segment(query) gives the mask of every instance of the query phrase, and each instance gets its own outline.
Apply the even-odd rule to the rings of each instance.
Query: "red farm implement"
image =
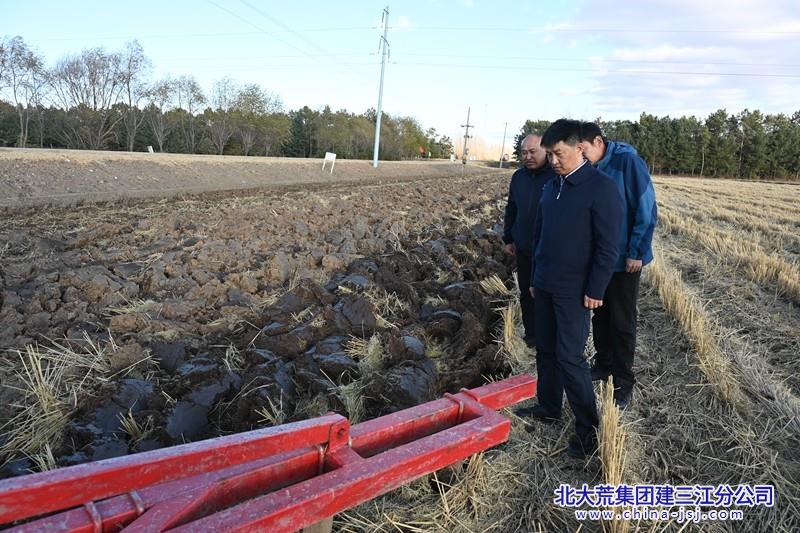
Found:
[[[376,497],[413,480],[508,440],[510,420],[494,411],[534,396],[537,382],[529,376],[521,375],[443,398],[352,426],[340,415],[330,414],[314,419],[10,479],[0,482],[0,524],[46,516],[9,529],[16,532],[159,532],[296,531],[327,519],[335,514]]]

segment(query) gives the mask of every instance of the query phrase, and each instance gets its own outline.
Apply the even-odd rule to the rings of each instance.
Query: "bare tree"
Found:
[[[166,78],[155,83],[148,92],[148,96],[150,103],[145,114],[148,123],[158,145],[159,152],[163,152],[164,145],[168,134],[172,126],[165,113],[172,104],[175,98],[177,90],[176,83],[172,78]]]
[[[107,53],[101,47],[82,51],[79,55],[65,57],[58,62],[51,74],[52,86],[56,97],[68,113],[68,118],[62,135],[69,146],[93,149],[102,149],[113,134],[113,129],[123,117],[112,107],[118,102],[120,93],[124,87],[121,71],[121,55],[114,53]]]
[[[38,144],[40,148],[44,147],[45,100],[48,94],[50,85],[49,75],[42,63],[41,58],[36,57],[39,59],[29,66],[29,75],[26,84],[26,99],[28,103],[27,110],[29,120],[30,114],[35,112],[38,120]]]
[[[9,40],[5,37],[0,37],[0,92],[9,85],[6,77],[8,66],[8,54]]]
[[[27,145],[29,126],[31,115],[40,98],[45,77],[42,58],[33,52],[27,45],[21,37],[17,36],[1,44],[0,56],[0,76],[5,79],[0,84],[0,89],[4,85],[9,87],[14,106],[17,112],[19,125],[17,141],[17,146],[23,147]]]
[[[250,152],[255,144],[258,133],[256,126],[256,121],[264,112],[264,104],[260,87],[254,84],[250,84],[243,87],[237,94],[233,105],[236,122],[236,131],[238,132],[242,145],[243,155],[247,156]]]
[[[147,93],[146,76],[150,68],[150,62],[137,40],[126,43],[125,50],[121,56],[120,74],[123,87],[122,93],[124,103],[126,107],[125,114],[123,121],[126,133],[127,147],[128,151],[133,151],[136,134],[144,119],[143,115],[138,108],[139,103]]]
[[[243,87],[237,94],[233,104],[233,108],[236,124],[236,130],[239,135],[242,145],[243,155],[248,155],[258,139],[259,135],[264,136],[266,132],[264,122],[267,115],[280,111],[282,106],[280,100],[274,95],[265,91],[255,84],[250,84]],[[271,142],[267,141],[265,145]]]
[[[192,153],[196,153],[197,137],[195,119],[200,107],[207,101],[197,81],[192,76],[181,76],[175,83],[177,107],[185,112],[181,120],[181,127],[187,152]]]
[[[212,90],[212,98],[213,114],[208,124],[211,135],[211,140],[220,155],[223,154],[225,146],[233,134],[233,121],[231,116],[231,112],[238,92],[238,89],[234,81],[228,77],[224,77],[216,82]]]

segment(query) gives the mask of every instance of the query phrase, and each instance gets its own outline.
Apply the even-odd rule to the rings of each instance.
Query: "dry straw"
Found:
[[[384,363],[385,353],[381,338],[378,333],[374,333],[369,339],[365,339],[351,335],[349,339],[345,344],[345,352],[359,363],[362,373],[369,373],[382,368]]]
[[[787,253],[787,246],[800,246],[800,236],[796,235],[793,228],[794,224],[788,224],[765,220],[762,211],[757,211],[759,215],[744,212],[741,205],[737,206],[699,201],[691,197],[680,197],[677,201],[681,204],[677,209],[678,216],[691,218],[704,225],[712,224],[721,229],[732,228],[736,233],[736,239],[746,239],[755,245],[761,246],[767,251],[781,255]],[[671,206],[665,206],[662,210],[671,211]]]
[[[78,405],[78,399],[87,396],[91,388],[99,382],[105,381],[111,367],[103,348],[86,335],[83,349],[76,349],[68,342],[51,342],[53,346],[45,347],[35,344],[27,345],[24,351],[12,351],[19,359],[19,367],[16,373],[21,386],[10,386],[22,395],[17,414],[0,428],[0,437],[4,442],[0,450],[0,460],[9,461],[19,454],[37,456],[46,451],[48,446],[52,449],[58,446],[71,413]]]
[[[736,407],[742,406],[744,398],[740,385],[733,373],[730,362],[722,352],[712,331],[707,314],[696,297],[691,294],[683,282],[679,272],[668,266],[659,257],[648,267],[647,274],[649,280],[657,290],[665,309],[676,319],[691,342],[697,355],[699,366],[704,376],[714,386],[719,398]]]
[[[260,407],[255,411],[259,418],[259,423],[266,423],[272,426],[277,426],[286,422],[287,416],[284,407],[282,390],[277,402],[273,401],[271,397],[267,396],[267,405]]]
[[[511,299],[514,295],[512,290],[508,289],[504,282],[495,273],[493,275],[485,279],[481,280],[480,285],[485,292],[491,296],[496,296],[505,299]]]
[[[614,388],[611,377],[607,382],[601,386],[600,399],[599,456],[602,465],[603,483],[605,484],[617,486],[625,482],[626,460],[626,446],[628,442],[628,432],[621,422],[621,413],[614,400],[613,394]],[[627,520],[622,519],[602,522],[603,531],[610,533],[628,533],[631,523]]]
[[[768,287],[773,287],[795,301],[800,303],[800,270],[794,265],[781,258],[767,254],[757,245],[737,238],[706,225],[699,224],[693,220],[682,218],[669,209],[662,209],[659,220],[665,230],[681,234],[704,246],[711,252],[723,258],[727,258],[744,267],[744,274],[755,283]]]
[[[505,359],[514,374],[529,371],[532,364],[530,353],[520,335],[522,327],[521,322],[521,309],[518,301],[514,301],[500,309],[501,320],[500,331],[496,336],[496,341],[500,347],[499,352]]]
[[[351,424],[355,424],[361,421],[365,418],[366,413],[363,393],[364,387],[360,381],[357,380],[345,385],[340,385],[336,387],[336,394],[344,406]]]

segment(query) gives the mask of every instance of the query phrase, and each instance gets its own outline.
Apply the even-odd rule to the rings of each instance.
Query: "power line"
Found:
[[[289,27],[274,17],[266,13],[258,7],[254,6],[246,0],[240,0],[241,3],[283,29],[283,30],[296,36],[305,42],[313,48],[320,52],[325,53],[321,48],[311,41],[303,36],[297,31]]]
[[[209,66],[195,67],[188,69],[191,73],[208,72],[219,72],[223,73],[230,72],[262,72],[265,70],[286,70],[309,69],[309,63],[296,63],[294,64],[265,64],[255,65],[229,66],[225,65],[221,66]],[[373,69],[379,62],[371,62],[367,63],[342,63],[351,68],[360,68],[358,69],[368,68]],[[167,71],[172,72],[172,67],[167,67],[155,66],[156,70]],[[187,72],[186,70],[174,69],[180,72]],[[344,78],[341,79],[346,79],[352,83],[352,79]]]
[[[313,49],[320,53],[323,56],[330,57],[325,50],[309,39],[305,37],[299,32],[294,30],[273,16],[265,12],[261,9],[253,5],[246,0],[240,0],[241,3],[284,30],[294,35]],[[346,64],[337,61],[336,63],[341,66],[346,66]]]
[[[477,27],[435,26],[414,26],[414,31],[445,31],[484,32],[547,33],[620,33],[673,34],[739,34],[762,35],[800,35],[800,31],[786,31],[739,29],[654,29],[632,28],[597,28],[593,27],[575,28],[535,27],[528,28],[522,27]]]
[[[206,0],[211,4],[223,11],[229,14],[235,18],[256,29],[291,48],[315,60],[315,62],[332,71],[337,75],[341,75],[342,73],[331,67],[331,65],[310,54],[291,43],[265,30],[258,25],[234,12],[227,8],[220,5],[212,0]]]
[[[585,59],[565,58],[532,58],[525,56],[500,56],[481,55],[469,57],[473,59],[488,59],[525,60],[531,63],[578,63],[588,65],[589,69],[602,68],[602,64],[606,63],[635,65],[664,64],[699,66],[709,65],[766,68],[800,68],[800,64],[772,63],[747,63],[702,61],[658,60],[629,60],[598,58],[596,64]],[[307,57],[354,57],[377,56],[376,52],[352,52],[348,53],[296,54],[263,55],[259,56],[189,57],[175,57],[159,59],[159,63],[167,62],[245,61],[281,59],[295,59]],[[463,54],[439,54],[405,53],[396,57],[423,57],[464,58]],[[424,65],[447,66],[471,66],[457,63],[428,63]],[[355,65],[367,65],[373,63],[345,63],[337,62],[337,64],[350,66]],[[395,60],[394,64],[402,65],[421,64],[419,63],[406,63]],[[505,67],[501,65],[500,68],[531,68],[529,67]]]
[[[509,66],[456,64],[450,63],[405,63],[393,61],[392,64],[403,67],[419,67],[455,68],[505,70],[514,71],[525,70],[559,72],[597,72],[598,68],[591,69],[583,68],[555,67]],[[750,77],[785,78],[800,78],[800,74],[753,73],[729,72],[698,72],[694,71],[634,70],[612,70],[602,69],[602,73],[615,74],[648,75],[653,74],[684,75]]]
[[[772,63],[754,63],[732,62],[706,61],[669,60],[627,59],[615,59],[598,57],[597,61],[601,63],[605,62],[609,63],[638,64],[636,63],[649,64],[676,64],[699,65],[736,66],[769,67],[800,67],[800,64]],[[470,55],[470,59],[488,59],[523,60],[533,62],[549,62],[560,63],[564,62],[581,63],[591,63],[591,61],[586,59],[551,57],[546,58],[525,56],[512,56],[504,55],[500,56],[486,55]],[[417,53],[405,53],[398,56],[402,58],[406,56],[420,57],[464,58],[464,54],[439,54]]]
[[[504,60],[523,60],[533,63],[581,63],[597,69],[603,63],[626,64],[668,64],[701,66],[706,65],[769,68],[800,68],[800,64],[774,63],[755,63],[704,61],[670,60],[635,60],[598,58],[596,63],[586,59],[566,58],[532,58],[528,56],[514,56],[470,55],[471,59]],[[179,57],[161,58],[159,62],[179,62],[195,61],[199,62],[212,61],[225,61],[285,59],[293,59],[307,57],[353,57],[378,56],[376,52],[350,52],[346,53],[292,54],[265,55],[255,56]],[[404,53],[397,56],[401,59],[405,57],[463,58],[464,54],[438,54],[416,53]],[[443,65],[459,65],[457,64],[447,64]]]
[[[312,54],[285,54],[252,56],[238,56],[234,57],[228,56],[220,56],[212,57],[208,56],[198,57],[172,57],[159,59],[159,62],[176,62],[199,61],[237,61],[241,60],[245,61],[279,59],[294,59],[313,56],[322,58],[327,57],[342,57],[365,56],[378,56],[373,52],[355,52],[353,53],[334,53]]]
[[[225,32],[191,33],[177,34],[173,33],[144,35],[123,37],[119,35],[110,36],[89,36],[85,35],[77,37],[41,37],[25,38],[29,42],[52,41],[75,41],[98,40],[128,40],[135,39],[139,40],[152,39],[178,39],[195,38],[218,37],[275,35],[289,33],[311,33],[334,32],[373,31],[376,29],[373,25],[369,27],[343,27],[321,28],[314,28],[295,30],[265,31],[267,30],[247,32]]]
[[[789,79],[800,78],[800,74],[754,73],[732,72],[692,71],[642,70],[631,70],[627,69],[617,70],[603,69],[599,67],[591,68],[545,67],[519,66],[478,65],[446,63],[410,63],[391,61],[392,65],[405,68],[415,67],[451,69],[486,69],[512,71],[573,72],[633,75],[649,75],[653,74],[666,75],[711,76],[771,78],[785,78]],[[234,71],[241,72],[260,71],[265,69],[280,70],[305,69],[309,67],[309,63],[282,64],[263,64],[256,65],[236,66],[227,65],[218,67],[192,67],[192,72],[223,72]],[[372,68],[379,62],[347,62],[339,64],[352,68]]]

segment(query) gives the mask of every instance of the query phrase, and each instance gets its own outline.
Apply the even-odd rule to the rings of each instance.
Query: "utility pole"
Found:
[[[469,128],[474,126],[469,125],[471,107],[468,107],[467,121],[465,125],[461,125],[462,128],[465,128],[464,142],[464,146],[462,156],[462,164],[466,165],[467,161],[468,152],[467,143],[468,139],[472,137],[469,134]]]
[[[378,167],[378,162],[380,135],[381,120],[382,114],[382,95],[383,91],[385,67],[389,50],[389,44],[387,38],[388,30],[389,5],[383,10],[382,21],[384,25],[384,32],[379,45],[379,51],[382,51],[382,56],[381,71],[377,110],[373,164],[374,169]]]
[[[502,141],[500,158],[499,165],[500,168],[503,168],[504,149],[504,145],[506,137],[507,127],[507,122],[505,122],[504,129],[503,141]]]

